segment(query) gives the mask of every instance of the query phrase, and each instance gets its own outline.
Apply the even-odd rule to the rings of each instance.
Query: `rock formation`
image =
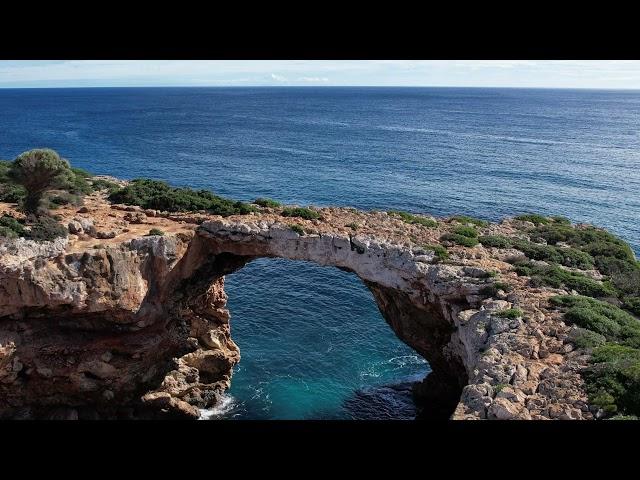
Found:
[[[508,265],[482,247],[454,247],[456,262],[440,263],[433,252],[406,239],[424,234],[426,240],[437,238],[441,230],[427,231],[380,213],[355,212],[350,209],[323,209],[324,220],[303,220],[305,234],[294,231],[284,219],[265,210],[264,214],[188,220],[168,219],[156,212],[144,215],[102,205],[103,217],[122,223],[123,232],[98,244],[81,233],[92,228],[69,213],[69,229],[79,236],[39,243],[22,239],[0,241],[0,418],[198,418],[198,408],[213,406],[230,383],[233,366],[240,360],[239,350],[231,338],[223,277],[258,257],[275,257],[309,261],[354,272],[372,292],[384,318],[398,337],[430,362],[433,372],[415,390],[426,418],[483,419],[592,419],[579,370],[588,362],[568,341],[570,328],[547,302],[554,292],[525,286],[524,281],[513,275],[514,291],[487,296],[488,270],[509,271]],[[180,226],[164,236],[142,236],[151,225],[169,229],[162,221]],[[499,313],[514,306],[525,312],[518,318],[504,318]],[[356,231],[345,227],[356,215],[361,226]],[[89,208],[95,217],[99,202]],[[95,222],[103,231],[108,222]]]

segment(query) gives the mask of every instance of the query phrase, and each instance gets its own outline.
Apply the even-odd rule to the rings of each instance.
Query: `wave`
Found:
[[[213,408],[209,409],[200,409],[200,415],[199,420],[209,420],[218,419],[226,416],[236,408],[237,404],[235,398],[230,395],[223,394],[220,400]]]

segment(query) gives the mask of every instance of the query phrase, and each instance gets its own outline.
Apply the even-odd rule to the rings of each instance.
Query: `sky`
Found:
[[[392,60],[225,60],[114,60],[0,61],[0,88],[158,86],[436,86],[485,87],[566,88],[640,89],[640,61],[580,60],[440,60],[436,61]]]

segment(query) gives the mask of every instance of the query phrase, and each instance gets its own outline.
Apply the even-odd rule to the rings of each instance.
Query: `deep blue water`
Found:
[[[245,200],[266,196],[290,203],[400,209],[442,215],[461,213],[493,220],[528,211],[565,215],[573,219],[605,226],[640,249],[640,91],[617,91],[430,88],[124,88],[118,89],[0,90],[0,158],[11,159],[26,149],[44,146],[54,148],[76,165],[98,173],[130,178],[141,176],[167,180],[174,184],[210,188],[219,194]],[[369,292],[354,276],[336,269],[280,260],[259,260],[227,278],[233,337],[241,348],[242,360],[234,376],[225,418],[359,418],[371,416],[410,417],[402,396],[380,386],[409,380],[427,372],[429,367],[396,339],[379,314]]]

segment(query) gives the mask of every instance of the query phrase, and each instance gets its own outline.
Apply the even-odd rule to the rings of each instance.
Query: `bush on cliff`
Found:
[[[438,222],[432,219],[419,216],[403,211],[396,210],[392,210],[387,212],[388,215],[399,218],[406,223],[410,224],[414,224],[421,225],[426,227],[433,228],[437,226]]]
[[[441,241],[448,242],[459,245],[467,247],[473,247],[479,243],[477,237],[471,237],[455,233],[448,233],[441,236],[440,239]]]
[[[55,220],[55,219],[45,215],[36,216],[32,215],[27,218],[26,224],[30,226],[30,230],[26,231],[24,236],[26,238],[38,241],[50,241],[60,237],[66,237],[68,233],[67,229]]]
[[[622,345],[608,344],[594,349],[591,360],[592,366],[585,371],[584,376],[590,402],[602,409],[606,414],[611,415],[618,413],[640,415],[640,350]]]
[[[553,246],[534,243],[526,240],[513,237],[512,238],[496,235],[480,236],[479,240],[485,247],[506,248],[514,248],[522,251],[525,256],[530,259],[556,263],[571,267],[583,269],[591,269],[594,265],[594,259],[590,254],[574,248],[568,247],[562,248]]]
[[[111,202],[132,205],[137,205],[147,209],[163,210],[172,212],[205,210],[210,213],[225,216],[248,213],[257,210],[253,206],[239,201],[235,201],[214,195],[211,191],[203,190],[193,190],[189,188],[179,188],[171,187],[167,182],[147,179],[136,179],[126,186],[110,194],[108,198]]]
[[[592,365],[583,373],[590,403],[602,409],[607,416],[618,413],[639,415],[640,411],[640,320],[613,305],[590,298],[578,296],[559,296],[551,298],[551,303],[564,309],[566,320],[582,327],[578,332],[574,332],[571,339],[577,347],[594,349],[590,361]]]
[[[484,227],[489,225],[489,222],[487,221],[464,215],[460,215],[456,216],[450,217],[450,221],[452,221],[466,225],[474,225],[478,227]]]
[[[272,199],[259,197],[253,203],[262,207],[277,208],[281,206],[281,203]]]
[[[68,162],[60,157],[57,152],[50,149],[34,149],[20,154],[11,165],[8,175],[14,182],[23,186],[27,192],[22,205],[26,212],[33,213],[37,212],[44,194],[50,190],[64,187],[74,176]]]
[[[25,232],[23,222],[22,222],[11,216],[7,215],[3,215],[0,219],[0,226],[5,234],[4,236],[8,236],[12,237],[23,236]],[[11,230],[11,233],[7,232]]]
[[[107,190],[109,194],[111,194],[117,191],[121,188],[118,184],[101,178],[92,179],[92,189],[95,191]]]
[[[446,248],[441,245],[424,245],[424,249],[433,251],[434,253],[435,258],[439,260],[440,261],[444,261],[448,259],[449,258],[449,254]]]
[[[478,233],[475,227],[467,226],[459,226],[455,228],[454,227],[453,233],[457,235],[461,235],[470,238],[476,238],[478,237]]]
[[[319,212],[303,207],[289,207],[283,209],[281,215],[285,217],[297,217],[309,220],[315,219],[319,219],[321,216]]]
[[[72,194],[68,192],[62,192],[48,197],[41,203],[49,209],[56,209],[64,205],[70,205],[77,206],[81,205],[83,201],[81,196],[76,194]]]
[[[608,297],[615,296],[616,290],[607,283],[600,283],[582,274],[565,270],[555,265],[536,265],[531,262],[518,262],[514,264],[514,270],[518,275],[531,277],[531,284],[534,286],[548,286],[554,288],[562,288],[570,290],[575,290],[580,294],[592,297]]]
[[[517,220],[526,222],[530,222],[536,225],[546,225],[552,222],[552,220],[539,214],[525,214],[514,217],[516,221]]]
[[[153,228],[149,230],[149,232],[145,235],[148,236],[164,236],[165,234],[166,233],[162,230],[157,228]]]
[[[512,240],[504,236],[498,235],[489,235],[487,236],[479,236],[478,239],[481,244],[486,247],[501,248],[512,248]]]
[[[510,309],[503,310],[495,313],[496,316],[511,319],[521,318],[523,315],[523,311],[517,308],[512,308]]]
[[[305,234],[305,230],[304,229],[301,225],[297,224],[292,224],[291,226],[290,224],[290,229],[299,235],[302,236]]]
[[[551,303],[564,309],[566,318],[569,322],[603,335],[607,340],[640,349],[640,321],[627,312],[612,304],[583,296],[566,295],[551,297]]]

